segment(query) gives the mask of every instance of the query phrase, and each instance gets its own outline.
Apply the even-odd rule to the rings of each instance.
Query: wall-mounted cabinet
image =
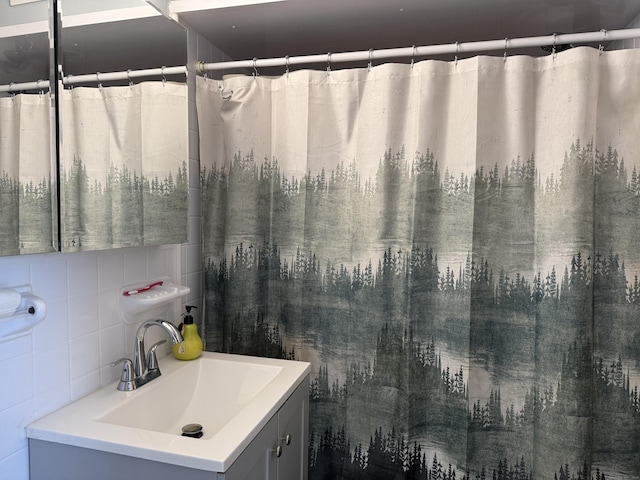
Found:
[[[185,29],[144,0],[50,0],[46,1],[0,3],[0,255],[61,251],[66,252],[146,245],[181,243],[186,241],[187,222],[188,156],[187,96],[185,77],[160,74],[148,77],[109,79],[110,73],[187,65],[187,42]],[[86,75],[93,78],[76,81]]]
[[[130,72],[186,64],[187,39],[184,28],[143,0],[120,0],[107,3],[83,0],[57,0],[56,6],[61,27],[58,39],[58,93],[60,224],[60,249],[67,252],[138,246],[183,243],[187,233],[188,160],[187,89],[184,76],[169,78],[164,74],[139,79],[130,76]],[[110,79],[113,72],[121,72],[120,78]]]

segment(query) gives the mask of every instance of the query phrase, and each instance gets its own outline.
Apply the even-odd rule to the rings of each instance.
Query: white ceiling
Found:
[[[619,29],[627,27],[640,12],[640,0],[278,0],[173,0],[169,8],[230,57],[238,60],[336,52],[450,43],[568,33]],[[214,3],[227,5],[220,8],[206,8]]]

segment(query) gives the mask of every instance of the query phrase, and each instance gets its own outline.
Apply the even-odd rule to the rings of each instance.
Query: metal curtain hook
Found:
[[[507,58],[508,40],[508,38],[505,38],[505,43],[503,59],[506,63]]]
[[[372,67],[372,59],[373,49],[369,49],[368,56],[369,54],[368,69],[370,71]]]
[[[285,62],[286,68],[285,73],[288,78],[290,71],[289,57],[287,54],[285,57]]]
[[[127,78],[129,82],[129,86],[132,90],[133,86],[133,82],[130,75],[131,75],[131,71],[129,68],[127,71]]]
[[[331,71],[331,54],[329,51],[327,54],[327,75],[329,75]]]
[[[456,53],[454,59],[455,66],[457,66],[458,62],[459,44],[459,42],[457,42],[455,43],[456,47]]]
[[[233,91],[231,90],[227,92],[225,92],[225,88],[223,82],[219,82],[218,85],[219,94],[223,100],[228,100],[232,97]]]
[[[102,88],[102,85],[100,79],[100,72],[96,72],[96,79],[98,86],[98,88]]]
[[[259,74],[257,68],[257,57],[254,57],[252,61],[253,65],[253,74],[254,80]]]
[[[602,43],[599,44],[599,54],[601,55],[604,50],[604,46],[603,44],[606,40],[607,34],[607,30],[605,29],[603,29],[600,31],[604,34],[603,35]]]
[[[553,42],[552,51],[553,59],[557,58],[556,57],[557,52],[556,48],[557,40],[557,34],[555,33],[553,33]]]
[[[165,85],[167,80],[165,75],[164,72],[165,66],[162,66],[161,69],[161,74],[163,86]]]
[[[413,69],[414,65],[414,61],[416,53],[416,47],[414,44],[412,47],[411,65],[411,69]]]

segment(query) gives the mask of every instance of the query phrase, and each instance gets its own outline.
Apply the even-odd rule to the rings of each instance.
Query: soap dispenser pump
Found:
[[[203,349],[203,342],[197,331],[197,326],[194,324],[193,317],[190,312],[192,308],[198,308],[190,305],[186,305],[183,322],[178,329],[182,329],[183,341],[173,345],[173,353],[176,358],[180,360],[192,360],[200,356]]]

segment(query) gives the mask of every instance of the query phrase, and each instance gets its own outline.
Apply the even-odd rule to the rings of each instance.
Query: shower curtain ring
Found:
[[[412,70],[414,66],[414,62],[416,53],[416,47],[414,44],[412,47],[411,63],[410,64]]]
[[[327,70],[326,68],[327,75],[330,75],[331,69],[331,54],[329,51],[327,54]]]
[[[288,78],[290,71],[289,55],[286,55],[285,58],[285,64],[286,68],[285,73]]]
[[[220,96],[223,100],[228,100],[232,97],[233,91],[233,90],[226,92],[225,91],[224,83],[223,82],[219,82],[218,84],[218,88]]]
[[[505,38],[505,43],[503,59],[506,63],[507,58],[507,54],[508,44],[509,39],[507,38]]]
[[[102,88],[102,85],[100,79],[100,72],[96,72],[96,83],[97,81],[98,88]]]
[[[369,49],[368,55],[369,55],[368,67],[368,71],[371,71],[372,65],[372,61],[373,49]]]
[[[456,49],[456,53],[454,59],[454,63],[457,68],[458,61],[459,45],[460,45],[459,42],[455,42]]]
[[[601,55],[604,50],[604,45],[602,44],[606,41],[607,31],[606,29],[601,29],[601,33],[603,33],[603,36],[602,43],[599,44],[599,54]]]
[[[133,86],[133,82],[130,75],[131,74],[131,70],[129,68],[127,71],[127,78],[129,82],[129,86],[132,90]]]
[[[553,40],[552,51],[553,59],[555,60],[557,53],[556,47],[557,41],[557,33],[553,33]]]
[[[167,80],[165,75],[164,72],[165,66],[162,66],[161,69],[161,74],[163,86],[165,85]]]
[[[254,57],[252,61],[253,63],[253,74],[254,80],[258,75],[259,77],[259,73],[257,69],[257,57]]]

